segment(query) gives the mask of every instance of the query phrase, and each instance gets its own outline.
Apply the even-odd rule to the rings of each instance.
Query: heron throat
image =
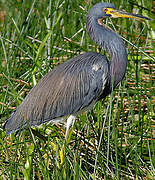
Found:
[[[113,31],[108,28],[104,25],[103,24],[101,19],[88,15],[87,17],[86,26],[88,33],[92,40],[96,42],[98,45],[102,47],[109,53],[110,57],[109,67],[110,75],[109,73],[110,79],[110,84],[111,88],[115,88],[123,78],[125,74],[127,65],[127,54],[125,46],[120,36]]]

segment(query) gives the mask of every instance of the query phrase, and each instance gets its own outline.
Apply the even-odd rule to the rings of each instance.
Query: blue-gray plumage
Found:
[[[89,36],[100,46],[104,47],[108,52],[111,58],[109,62],[106,57],[98,53],[92,52],[88,52],[77,56],[58,66],[43,77],[33,89],[29,93],[24,100],[16,110],[16,111],[11,114],[5,125],[7,135],[8,134],[14,132],[25,127],[40,125],[40,124],[51,121],[55,122],[67,120],[67,126],[66,137],[70,126],[73,122],[77,114],[90,108],[99,100],[107,96],[119,83],[125,75],[127,63],[127,55],[124,43],[120,37],[114,32],[103,25],[103,18],[110,17],[123,17],[121,11],[115,9],[114,5],[110,3],[98,3],[90,10],[87,17],[86,26]],[[139,16],[127,13],[124,13],[126,17],[134,17],[139,19],[146,18],[146,17]]]

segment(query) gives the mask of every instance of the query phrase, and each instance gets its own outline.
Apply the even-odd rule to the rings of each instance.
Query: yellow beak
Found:
[[[125,18],[134,18],[140,20],[146,19],[147,20],[152,20],[150,18],[140,15],[130,13],[123,11],[118,10],[113,8],[104,8],[104,12],[108,15],[109,15],[114,18],[122,17]]]

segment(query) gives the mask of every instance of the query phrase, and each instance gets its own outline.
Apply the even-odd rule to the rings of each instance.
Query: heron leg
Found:
[[[66,128],[65,139],[67,140],[69,133],[70,127],[72,126],[73,127],[76,117],[74,115],[70,115],[67,120]]]

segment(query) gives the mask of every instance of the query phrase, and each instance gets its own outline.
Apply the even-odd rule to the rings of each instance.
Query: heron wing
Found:
[[[8,133],[18,130],[22,126],[32,126],[39,125],[46,122],[56,118],[66,116],[72,114],[76,114],[90,105],[94,101],[96,102],[100,95],[104,93],[105,86],[108,81],[108,62],[105,56],[97,53],[92,53],[90,52],[79,55],[64,63],[58,66],[54,69],[45,75],[38,83],[29,93],[21,104],[16,110],[10,117],[6,123],[5,127]]]

